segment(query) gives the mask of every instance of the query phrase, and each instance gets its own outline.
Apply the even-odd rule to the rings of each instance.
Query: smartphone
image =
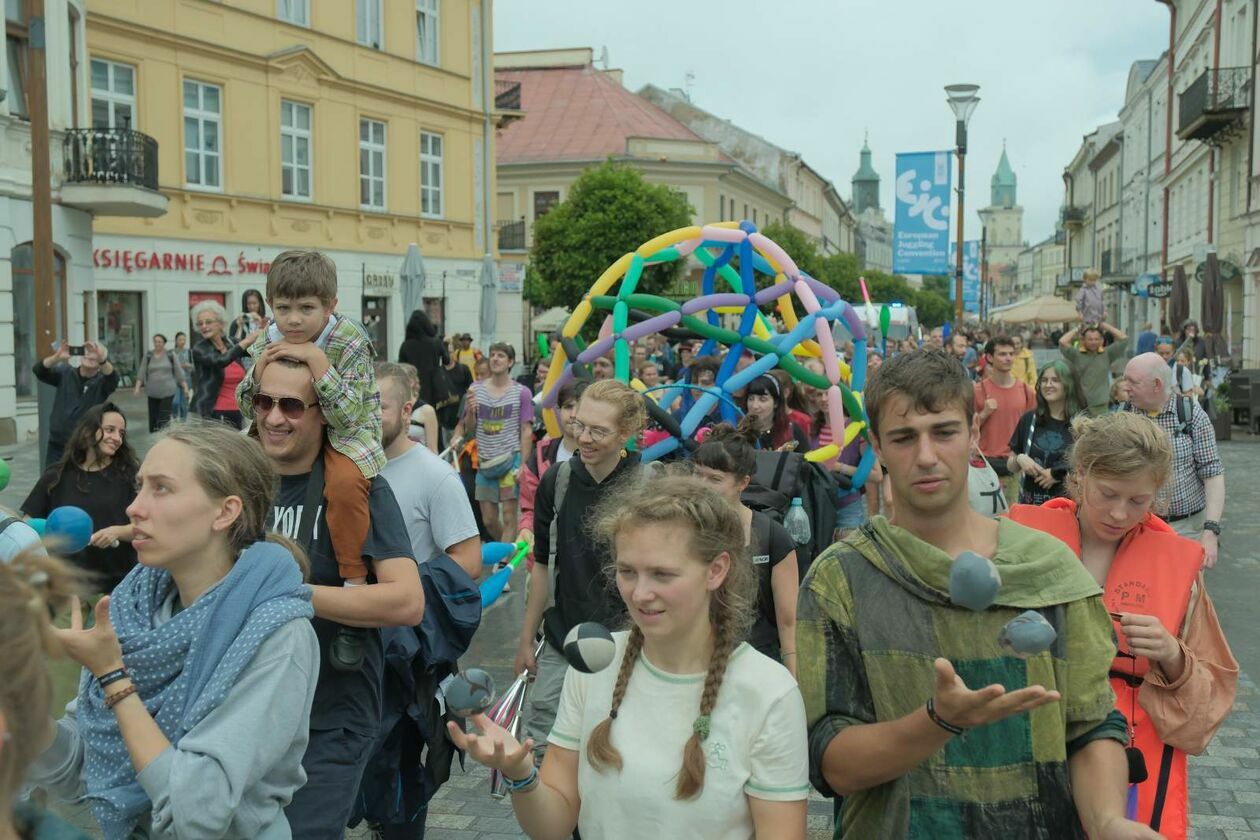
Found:
[[[82,345],[70,345],[67,350],[71,356],[83,356],[85,352],[85,347]]]

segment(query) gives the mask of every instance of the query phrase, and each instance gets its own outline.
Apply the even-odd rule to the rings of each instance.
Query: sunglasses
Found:
[[[254,395],[252,402],[255,413],[259,415],[269,414],[277,404],[283,416],[288,419],[293,420],[301,418],[309,407],[318,406],[318,401],[309,404],[296,397],[275,397],[261,392]]]

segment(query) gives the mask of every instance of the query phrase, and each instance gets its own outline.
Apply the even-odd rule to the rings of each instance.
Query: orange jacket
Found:
[[[1104,601],[1109,612],[1155,615],[1171,635],[1177,638],[1184,624],[1193,589],[1204,559],[1201,544],[1179,536],[1164,521],[1149,513],[1146,519],[1123,537],[1118,546],[1104,586]],[[1134,744],[1143,753],[1149,778],[1138,786],[1138,819],[1170,838],[1185,838],[1188,830],[1187,753],[1163,742],[1145,707],[1137,700],[1150,666],[1149,659],[1127,655],[1123,642],[1111,669],[1111,683],[1117,697],[1117,709],[1128,718]],[[1081,538],[1075,503],[1067,499],[1054,499],[1041,506],[1015,505],[1010,512],[1010,519],[1059,538],[1081,557]],[[1124,639],[1116,622],[1116,639]]]

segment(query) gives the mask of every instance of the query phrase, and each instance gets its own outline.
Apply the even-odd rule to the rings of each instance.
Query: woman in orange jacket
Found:
[[[1016,505],[1009,513],[1013,520],[1054,535],[1070,546],[1104,589],[1104,600],[1115,622],[1119,651],[1110,672],[1118,708],[1130,721],[1131,745],[1143,755],[1147,777],[1136,787],[1135,817],[1169,838],[1186,838],[1189,819],[1186,754],[1201,754],[1230,711],[1236,693],[1238,666],[1224,637],[1202,576],[1203,548],[1196,542],[1179,536],[1150,509],[1171,468],[1173,451],[1167,434],[1147,418],[1130,412],[1076,420],[1069,486],[1072,499],[1053,499],[1040,506]]]

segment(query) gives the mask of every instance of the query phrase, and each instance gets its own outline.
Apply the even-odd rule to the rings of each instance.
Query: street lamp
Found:
[[[961,325],[963,318],[963,266],[964,262],[963,249],[965,214],[964,210],[965,198],[965,157],[967,145],[967,125],[971,115],[980,100],[977,94],[980,86],[973,84],[954,84],[945,86],[948,103],[956,116],[956,150],[958,161],[958,201],[955,278],[955,307],[956,323]]]

